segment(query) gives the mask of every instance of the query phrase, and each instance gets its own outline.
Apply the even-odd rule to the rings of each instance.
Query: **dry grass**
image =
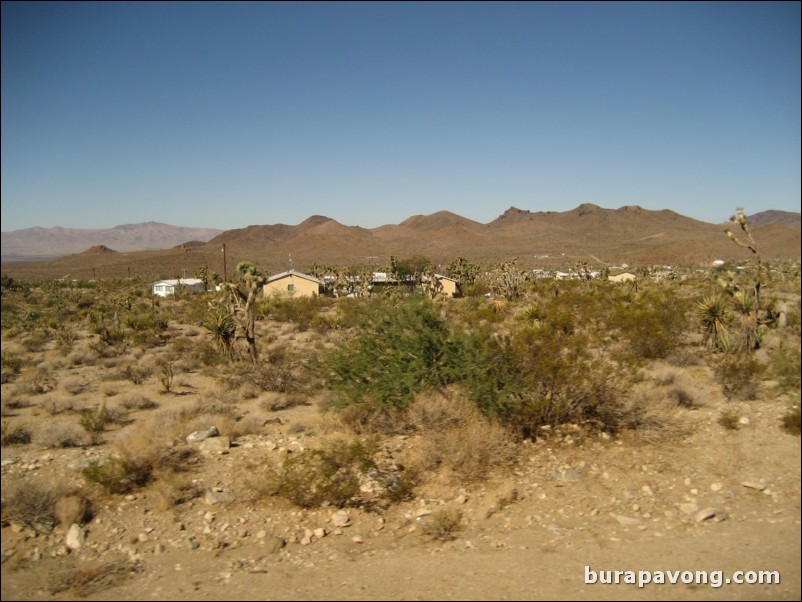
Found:
[[[34,439],[38,445],[44,448],[58,449],[62,448],[79,447],[89,444],[90,441],[85,431],[75,422],[57,421],[49,420],[39,426],[34,435]]]
[[[460,523],[462,519],[462,513],[458,510],[451,508],[445,508],[436,511],[429,515],[423,516],[418,519],[419,528],[422,534],[431,539],[445,541],[450,541],[456,538],[453,532],[460,530]]]
[[[685,436],[691,432],[690,424],[683,418],[678,401],[663,388],[655,388],[647,383],[636,387],[621,405],[618,411],[617,421],[620,427],[632,431],[639,440],[650,443],[657,443],[676,440]]]
[[[138,573],[141,569],[138,565],[126,560],[120,560],[112,562],[99,563],[84,567],[74,569],[58,577],[49,587],[49,591],[52,595],[69,592],[80,598],[84,598],[100,589],[112,586],[128,576]]]
[[[55,522],[54,507],[61,494],[58,486],[50,483],[44,483],[38,480],[23,479],[4,486],[4,499],[2,509],[2,517],[4,521],[43,527],[47,530],[51,529]]]
[[[3,420],[0,426],[0,444],[4,447],[8,445],[21,445],[30,443],[32,438],[31,433],[27,426],[23,425],[14,424],[9,420]]]
[[[408,463],[422,474],[438,468],[461,482],[472,482],[484,480],[493,472],[509,470],[514,463],[515,449],[509,434],[503,427],[485,417],[458,388],[450,388],[419,395],[409,408],[407,418],[414,429],[419,435],[419,440]]]
[[[155,420],[149,423],[143,422],[135,425],[116,440],[114,444],[114,453],[104,461],[93,463],[82,471],[84,478],[88,481],[102,487],[106,492],[114,494],[125,493],[141,488],[153,482],[170,478],[176,474],[185,473],[192,469],[197,461],[196,451],[187,445],[174,440],[170,426],[161,421]]]

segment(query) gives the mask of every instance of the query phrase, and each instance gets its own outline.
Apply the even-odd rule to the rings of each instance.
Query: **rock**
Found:
[[[691,503],[684,503],[679,505],[679,510],[685,514],[692,514],[698,511],[699,509],[698,505]]]
[[[696,522],[703,522],[707,520],[715,517],[717,513],[716,509],[711,507],[700,510],[695,516]]]
[[[717,483],[713,483],[710,485],[710,489],[715,492],[719,491],[723,488],[723,484],[719,482],[715,482]]]
[[[230,443],[229,437],[221,437],[215,436],[203,440],[200,445],[199,448],[201,452],[209,454],[216,453],[225,454],[229,453]]]
[[[324,528],[318,528],[314,529],[313,534],[317,539],[323,539],[327,534],[327,530]]]
[[[616,515],[616,520],[623,526],[640,526],[642,523],[641,519],[629,517],[624,515]]]
[[[758,482],[746,481],[740,483],[741,485],[748,488],[757,490],[762,492],[766,487],[766,485]]]
[[[268,554],[277,553],[286,546],[286,541],[281,537],[276,536],[269,538],[265,541],[265,549]]]
[[[574,468],[567,468],[569,469],[562,470],[559,474],[559,480],[566,482],[573,482],[581,480],[583,476],[582,472]]]
[[[331,517],[331,522],[334,526],[339,528],[346,527],[351,525],[351,519],[349,515],[344,511],[339,511],[334,513]]]
[[[356,543],[357,544],[362,544],[364,543],[364,539],[363,537],[359,535],[356,535],[352,537],[352,542]]]
[[[213,491],[209,489],[204,495],[204,501],[208,504],[212,505],[219,504],[225,504],[232,503],[235,499],[234,495],[230,493]]]
[[[195,431],[186,437],[186,443],[200,442],[212,437],[218,437],[220,434],[219,430],[214,426],[212,426],[204,430]]]
[[[82,547],[85,539],[85,531],[77,524],[73,523],[68,530],[65,536],[64,545],[70,550],[76,550]]]

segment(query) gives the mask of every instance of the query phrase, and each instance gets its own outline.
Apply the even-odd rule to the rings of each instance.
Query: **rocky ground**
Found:
[[[303,511],[277,499],[254,497],[254,485],[265,462],[313,444],[318,432],[296,425],[314,423],[316,406],[302,406],[279,412],[262,430],[229,442],[224,436],[191,443],[201,451],[192,479],[202,495],[183,504],[166,507],[152,488],[126,495],[97,497],[94,518],[86,525],[44,527],[7,523],[2,527],[2,600],[109,599],[211,600],[332,599],[800,599],[800,440],[778,428],[784,405],[771,401],[725,402],[711,389],[703,407],[685,411],[690,433],[674,441],[647,444],[636,437],[586,436],[570,429],[518,447],[521,461],[514,473],[476,486],[447,479],[432,482],[411,501],[375,510],[325,508]],[[81,481],[78,468],[105,452],[104,446],[53,450],[7,445],[1,454],[4,485],[18,479]],[[646,586],[586,584],[586,571],[720,571],[725,580],[737,571],[778,571],[782,582],[768,585],[652,584]],[[446,507],[460,512],[459,527],[441,540],[424,536],[426,521]],[[738,410],[740,429],[726,429],[718,421],[723,402]],[[387,443],[392,451],[415,445],[414,437],[397,437]]]
[[[654,438],[649,431],[627,431],[615,436],[568,426],[515,445],[515,460],[489,479],[470,480],[445,471],[424,475],[412,498],[399,503],[368,503],[361,507],[301,509],[280,498],[264,495],[265,471],[289,455],[316,448],[339,431],[312,396],[303,404],[274,404],[287,396],[221,387],[220,375],[177,360],[175,382],[169,392],[160,387],[153,361],[165,348],[103,358],[88,353],[92,336],[80,335],[68,356],[51,346],[29,356],[29,367],[2,385],[4,436],[8,425],[25,426],[33,436],[2,446],[2,600],[178,600],[641,599],[800,600],[800,438],[780,428],[790,402],[764,380],[754,401],[728,401],[705,364],[651,366],[646,378],[658,390],[671,380],[693,400],[678,409],[673,428]],[[182,485],[163,478],[131,492],[109,495],[85,481],[80,470],[109,456],[123,443],[147,450],[164,427],[179,436],[180,448],[194,452],[186,457]],[[9,492],[38,485],[81,492],[93,506],[90,520],[69,519],[70,507],[56,512],[58,521],[22,521],[7,518]],[[88,443],[78,424],[81,409],[96,407],[100,399],[127,416],[102,432],[98,441]],[[384,438],[380,455],[388,467],[427,450],[418,434]],[[318,346],[316,334],[296,332],[290,324],[261,323],[263,341]],[[673,584],[606,584],[609,571],[652,571],[680,581]],[[242,418],[235,423],[224,415],[204,414],[183,423],[175,417],[199,402],[229,404]],[[171,339],[191,349],[201,337],[199,328],[170,324]],[[774,571],[774,583],[735,584],[736,571]],[[135,385],[122,374],[150,365],[150,377]],[[4,353],[24,354],[16,341],[3,340]],[[376,493],[370,482],[362,484],[366,500]],[[215,426],[215,436],[189,435]]]

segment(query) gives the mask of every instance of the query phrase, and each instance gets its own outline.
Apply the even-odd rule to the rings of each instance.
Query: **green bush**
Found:
[[[452,349],[448,325],[434,313],[431,303],[421,298],[411,298],[398,301],[377,301],[365,307],[354,338],[344,342],[336,349],[324,354],[321,375],[331,389],[338,395],[333,404],[340,407],[366,401],[374,410],[389,411],[404,409],[418,392],[448,383],[447,368]]]
[[[686,312],[682,309],[682,305],[669,290],[649,290],[635,296],[629,303],[621,302],[614,303],[611,324],[618,329],[620,335],[627,344],[629,355],[639,360],[649,360],[666,358],[677,350],[681,342],[688,323]]]
[[[316,296],[318,297],[307,297],[289,298],[277,297],[269,298],[260,303],[259,310],[261,314],[279,322],[294,323],[301,332],[308,330],[311,326],[320,326],[324,323],[320,319],[320,312],[322,308],[329,307],[333,304],[333,300],[326,297]]]

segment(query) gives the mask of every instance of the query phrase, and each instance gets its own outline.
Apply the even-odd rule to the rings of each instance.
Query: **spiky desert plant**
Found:
[[[258,354],[256,343],[255,323],[256,319],[256,298],[267,280],[257,267],[250,262],[244,261],[237,264],[237,271],[240,275],[240,282],[228,284],[230,314],[235,318],[242,330],[248,345],[248,351],[250,359],[255,364],[258,360]]]
[[[526,274],[517,264],[517,259],[499,263],[490,274],[489,284],[494,296],[503,298],[510,301],[515,299],[523,294],[523,289],[526,279]]]
[[[236,327],[233,317],[227,309],[221,307],[217,307],[210,310],[203,318],[200,325],[206,329],[214,345],[226,358],[231,359],[233,355],[233,345],[235,337]]]
[[[759,321],[759,315],[761,310],[760,297],[761,288],[765,275],[760,255],[758,251],[756,242],[753,237],[751,231],[749,230],[747,217],[742,208],[738,208],[735,215],[730,218],[731,223],[738,225],[742,234],[738,236],[729,229],[725,229],[726,235],[739,246],[749,250],[754,257],[756,264],[753,281],[754,306],[753,310],[755,323]]]
[[[711,346],[714,350],[718,348],[720,337],[726,326],[726,322],[728,315],[726,299],[722,294],[710,295],[705,297],[696,303],[696,312],[703,334],[702,344]]]
[[[731,300],[731,304],[735,312],[741,337],[740,347],[743,349],[754,349],[759,347],[760,338],[758,335],[758,330],[759,324],[757,314],[755,313],[756,301],[755,297],[745,290],[740,290],[735,292]]]

